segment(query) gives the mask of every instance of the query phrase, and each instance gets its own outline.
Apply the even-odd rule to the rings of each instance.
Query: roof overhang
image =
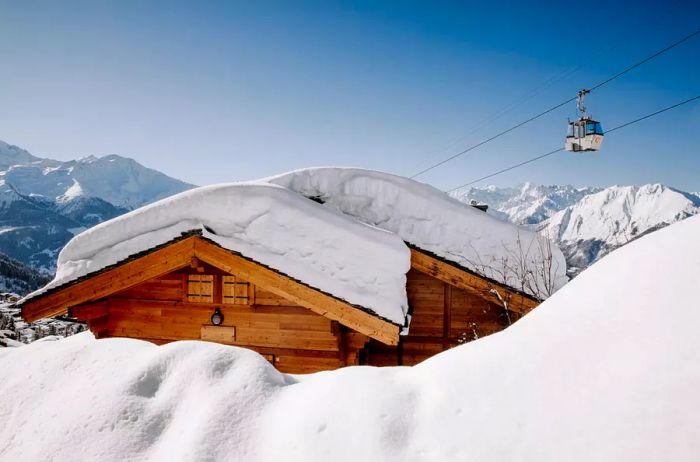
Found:
[[[539,300],[523,292],[476,273],[456,263],[440,257],[435,254],[420,248],[412,244],[407,243],[411,251],[411,265],[413,269],[422,272],[446,283],[498,304],[502,303],[494,291],[498,291],[502,298],[507,296],[509,310],[521,314],[526,314],[540,304]]]

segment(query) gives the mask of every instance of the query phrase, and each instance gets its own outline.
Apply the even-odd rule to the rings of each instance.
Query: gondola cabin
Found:
[[[597,151],[601,148],[604,137],[604,134],[601,123],[589,117],[583,117],[576,121],[569,122],[569,126],[565,144],[566,151],[573,152],[586,152]]]

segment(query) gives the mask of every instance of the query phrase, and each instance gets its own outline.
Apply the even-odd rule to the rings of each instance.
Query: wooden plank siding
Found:
[[[407,294],[412,317],[408,335],[402,336],[400,347],[387,346],[371,339],[364,352],[367,364],[378,366],[414,365],[440,352],[471,340],[497,332],[508,326],[504,309],[490,298],[486,298],[472,290],[467,290],[456,287],[429,274],[414,268],[407,275]],[[519,315],[511,312],[511,319],[515,320]]]
[[[491,289],[496,288],[505,293],[509,294],[510,301],[509,305],[511,310],[521,314],[525,314],[535,308],[540,302],[531,297],[507,288],[500,284],[472,273],[454,263],[448,262],[426,252],[411,247],[411,260],[412,268],[433,277],[454,287],[469,292],[478,297],[498,301],[496,297],[490,293]]]
[[[258,352],[281,371],[293,373],[315,372],[356,364],[380,366],[413,365],[454,346],[501,330],[508,325],[508,316],[489,290],[493,288],[506,289],[426,253],[411,248],[412,268],[408,273],[406,289],[411,316],[411,324],[407,335],[399,336],[399,327],[368,312],[196,236],[191,236],[162,247],[28,302],[23,308],[23,316],[28,320],[64,313],[86,321],[96,337],[127,337],[148,340],[158,345],[178,340],[204,340],[248,348]],[[514,321],[538,304],[535,300],[511,291],[510,321]],[[224,318],[220,326],[212,326],[211,317],[217,308]]]
[[[222,270],[241,277],[250,282],[295,303],[302,305],[314,312],[329,319],[337,321],[355,330],[387,344],[394,345],[398,343],[399,335],[399,327],[327,294],[302,284],[290,278],[223,249],[202,239],[198,239],[195,243],[195,257]]]
[[[186,282],[188,267],[141,283],[98,302],[85,304],[71,308],[70,315],[91,321],[90,327],[99,338],[112,337],[125,337],[138,338],[162,344],[177,340],[198,339],[239,346],[257,351],[283,372],[304,373],[320,371],[358,363],[359,351],[367,341],[367,336],[335,325],[333,321],[304,307],[288,303],[277,295],[250,285],[247,289],[263,295],[258,301],[270,300],[272,305],[225,304],[208,302],[192,302]],[[205,274],[200,279],[211,281],[213,288],[223,284],[226,276]],[[211,325],[210,318],[215,308],[219,308],[224,318],[221,327]]]

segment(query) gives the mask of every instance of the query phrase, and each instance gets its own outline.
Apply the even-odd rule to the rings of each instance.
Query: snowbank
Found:
[[[0,352],[0,460],[73,460],[77,451],[86,460],[228,460],[264,461],[355,460],[624,461],[695,461],[700,451],[700,396],[700,338],[697,334],[700,312],[689,304],[688,291],[700,283],[700,217],[689,219],[642,238],[610,254],[509,329],[436,356],[413,368],[380,368],[358,367],[295,377],[279,374],[255,353],[233,347],[195,342],[180,342],[159,347],[135,340],[115,339],[92,341],[85,335]]]
[[[354,304],[361,305],[398,324],[404,324],[407,302],[405,289],[406,273],[410,267],[410,253],[398,236],[347,218],[323,207],[285,188],[271,184],[251,182],[200,187],[170,197],[95,226],[72,239],[59,254],[56,277],[49,285],[25,298],[30,299],[51,288],[56,287],[121,261],[130,256],[170,241],[189,230],[202,230],[203,236],[219,244]]]
[[[534,233],[497,219],[457,200],[429,185],[391,174],[361,169],[328,167],[299,170],[265,179],[271,183],[282,185],[305,196],[318,198],[328,206],[368,224],[381,228],[396,234],[409,243],[491,278],[540,298],[544,298],[567,283],[565,259],[558,247]],[[552,255],[552,272],[545,275],[540,271],[546,258]],[[534,279],[523,286],[523,278]],[[503,271],[505,259],[510,270]]]

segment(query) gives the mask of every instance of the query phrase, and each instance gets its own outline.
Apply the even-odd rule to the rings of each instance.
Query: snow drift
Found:
[[[700,282],[700,220],[697,216],[644,237],[610,254],[509,329],[438,355],[415,367],[383,368],[355,367],[303,376],[280,375],[256,353],[234,347],[196,342],[179,342],[160,347],[136,340],[112,339],[94,341],[84,334],[57,342],[39,342],[0,354],[0,460],[73,460],[77,451],[88,460],[336,460],[613,461],[618,460],[695,461],[699,452],[700,360],[699,311],[688,304],[688,290]]]

